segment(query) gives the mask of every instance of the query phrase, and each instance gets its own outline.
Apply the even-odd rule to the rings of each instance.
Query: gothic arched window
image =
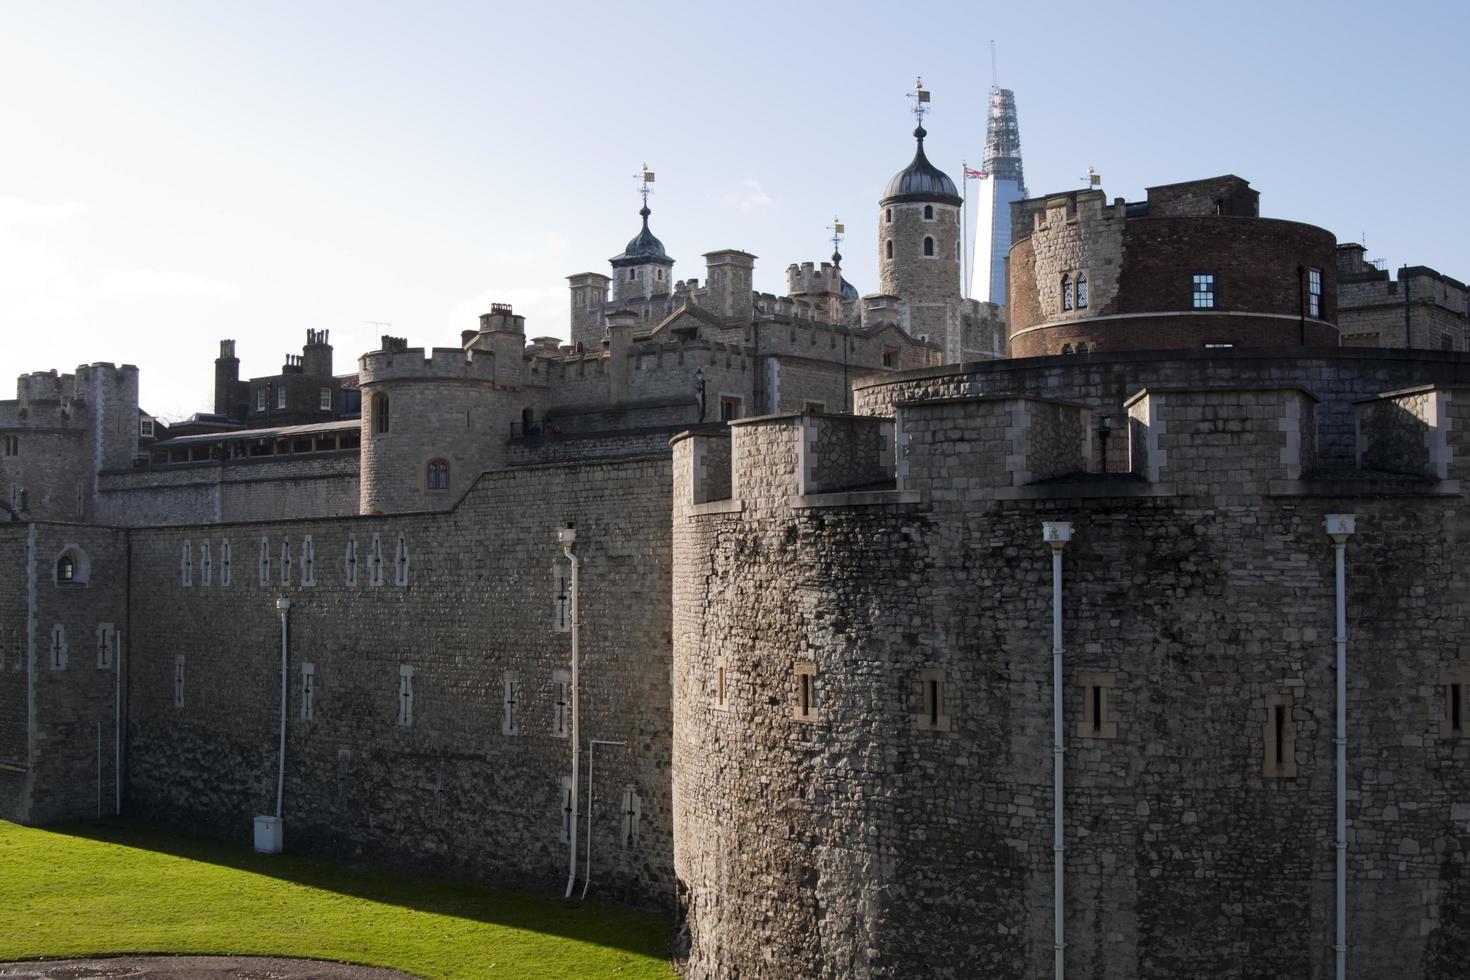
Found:
[[[925,205],[923,211],[923,216],[924,220],[934,220],[934,210],[932,205]]]
[[[935,255],[935,250],[934,239],[927,235],[923,240],[923,255],[927,257],[931,257]]]
[[[449,489],[449,463],[444,460],[433,460],[428,463],[426,469],[426,489],[430,491],[440,491]]]
[[[885,257],[888,259],[892,259],[894,254],[892,239],[888,239],[885,244]]]
[[[1068,311],[1073,309],[1072,279],[1069,274],[1064,274],[1061,281],[1061,303],[1063,311]]]
[[[1088,306],[1088,286],[1086,274],[1079,272],[1076,282],[1076,308],[1083,309]]]

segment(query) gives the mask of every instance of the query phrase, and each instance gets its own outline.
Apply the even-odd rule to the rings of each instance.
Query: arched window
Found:
[[[885,242],[885,257],[888,259],[892,259],[894,254],[893,249],[893,241],[890,239]]]
[[[1085,309],[1088,305],[1088,289],[1087,278],[1085,273],[1079,272],[1076,282],[1076,307],[1079,309]]]
[[[885,223],[891,223],[893,219],[892,214],[892,210],[892,208],[885,209]]]
[[[1073,309],[1072,281],[1070,275],[1064,274],[1061,281],[1061,303],[1063,311],[1068,311]]]
[[[960,258],[960,249],[959,242],[955,242],[954,247],[954,258],[959,261]]]
[[[923,216],[924,220],[934,220],[934,210],[932,205],[925,205],[923,211]]]
[[[430,491],[444,491],[449,489],[449,463],[444,460],[433,460],[428,463],[426,469],[426,489]]]
[[[1062,345],[1061,353],[1065,355],[1072,354],[1073,350],[1072,345],[1070,343]]]
[[[1089,347],[1086,342],[1082,342],[1077,345],[1077,353],[1081,354],[1085,354],[1089,352]]]
[[[385,433],[390,430],[389,399],[387,395],[381,394],[376,394],[371,401],[373,422],[373,430],[377,433]]]
[[[927,235],[923,240],[923,255],[927,257],[932,257],[935,253],[934,239]]]
[[[77,586],[86,584],[89,577],[89,561],[85,553],[74,545],[68,545],[57,559],[55,567],[55,585],[60,586]]]

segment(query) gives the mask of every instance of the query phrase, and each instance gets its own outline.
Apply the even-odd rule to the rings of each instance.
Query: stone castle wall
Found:
[[[1470,843],[1466,741],[1444,730],[1444,673],[1465,667],[1458,591],[1469,583],[1454,554],[1463,519],[1446,499],[1422,494],[1346,496],[1285,490],[1293,431],[1300,461],[1308,396],[1289,388],[1267,391],[1159,392],[1151,420],[1168,461],[1159,480],[1008,485],[1028,464],[1005,399],[899,406],[898,490],[802,497],[803,420],[776,418],[733,427],[733,498],[703,487],[697,460],[721,455],[697,436],[675,443],[674,592],[675,856],[690,977],[1047,976],[1052,960],[1051,554],[1040,538],[1042,521],[1071,520],[1076,533],[1064,559],[1067,972],[1071,977],[1219,977],[1222,963],[1248,965],[1251,975],[1324,978],[1333,975],[1333,550],[1321,524],[1327,512],[1354,511],[1359,533],[1348,543],[1351,975],[1458,977],[1465,942],[1460,864]],[[1275,707],[1284,706],[1282,755],[1267,740]]]
[[[549,889],[566,874],[563,779],[570,774],[569,739],[553,730],[570,655],[570,633],[559,630],[557,590],[568,569],[555,543],[556,528],[574,523],[582,566],[582,737],[625,742],[596,750],[592,893],[659,906],[672,894],[669,781],[668,604],[652,599],[668,590],[668,461],[646,460],[516,469],[485,475],[450,513],[133,530],[129,813],[243,840],[255,815],[274,811],[279,693],[278,596],[291,599],[287,767],[284,811],[287,846]],[[412,669],[412,724],[401,724],[399,704],[404,668]],[[312,664],[313,717],[304,718],[304,666]],[[186,587],[181,557],[186,544],[192,556],[192,583]],[[629,788],[638,820],[630,832],[625,819]],[[230,584],[222,579],[226,542],[230,556]],[[182,671],[182,706],[176,698],[176,671]],[[202,579],[209,544],[210,583]]]
[[[109,525],[133,527],[267,519],[287,512],[317,516],[345,516],[359,512],[358,449],[301,458],[265,458],[177,464],[103,473],[100,477],[96,521]]]

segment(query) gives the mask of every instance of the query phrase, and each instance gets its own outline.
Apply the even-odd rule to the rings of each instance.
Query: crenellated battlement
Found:
[[[793,263],[787,268],[788,293],[792,296],[808,294],[841,294],[841,273],[840,269],[825,261],[818,264],[809,261],[798,264]]]
[[[1101,190],[1082,190],[1046,196],[1043,206],[1032,213],[1032,233],[1037,234],[1068,225],[1101,221],[1126,220],[1126,204],[1123,198],[1118,198],[1109,206],[1106,196]]]
[[[471,380],[495,382],[495,354],[483,350],[455,348],[405,348],[400,349],[372,351],[359,357],[360,384],[366,385],[401,380]]]

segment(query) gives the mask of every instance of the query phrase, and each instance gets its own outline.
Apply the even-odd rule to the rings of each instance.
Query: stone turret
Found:
[[[749,319],[753,313],[753,269],[756,256],[737,249],[724,249],[703,254],[707,263],[707,284],[705,308],[718,317],[730,319]]]
[[[614,300],[625,300],[649,297],[670,292],[673,284],[672,269],[675,261],[668,256],[661,241],[653,235],[649,227],[650,210],[646,204],[639,211],[643,223],[641,231],[628,244],[623,253],[610,259],[614,272]]]
[[[946,362],[960,361],[961,265],[960,259],[961,209],[963,202],[952,180],[928,161],[922,145],[927,132],[920,126],[914,130],[917,146],[913,161],[891,179],[879,204],[880,292],[900,296],[909,308],[908,327],[911,333],[927,335],[940,345]]]
[[[574,345],[580,343],[585,348],[590,348],[601,342],[605,329],[603,310],[608,298],[608,290],[612,280],[607,276],[592,271],[567,276],[569,283],[571,340]]]

